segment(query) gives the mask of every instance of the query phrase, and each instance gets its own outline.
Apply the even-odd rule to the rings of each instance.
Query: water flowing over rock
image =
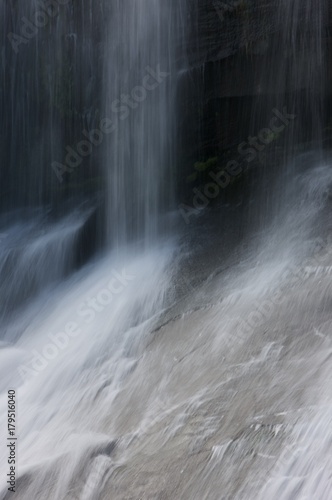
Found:
[[[328,0],[172,0],[9,0],[1,4],[2,43],[0,79],[0,304],[1,335],[0,340],[0,499],[69,500],[219,500],[223,499],[328,500],[331,496],[331,305],[332,301],[331,136],[331,6]]]

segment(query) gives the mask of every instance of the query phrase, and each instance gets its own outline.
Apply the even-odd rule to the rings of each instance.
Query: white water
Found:
[[[173,199],[175,169],[176,165],[176,110],[177,82],[183,67],[179,67],[177,59],[182,58],[181,43],[186,24],[185,13],[185,1],[173,2],[161,2],[161,0],[142,0],[134,2],[119,1],[113,2],[111,17],[106,35],[108,46],[105,97],[105,111],[108,117],[112,119],[114,129],[107,145],[105,156],[108,184],[107,227],[108,240],[114,246],[128,242],[139,235],[148,249],[154,239],[160,232],[160,213],[168,207]]]
[[[85,500],[94,499],[155,498],[220,499],[220,490],[231,498],[255,498],[261,490],[261,498],[309,499],[315,490],[319,499],[329,498],[330,479],[325,466],[331,458],[329,425],[331,412],[329,392],[330,352],[329,302],[331,295],[330,279],[331,255],[330,239],[317,242],[313,230],[326,211],[327,188],[332,182],[329,166],[322,165],[294,181],[298,191],[281,226],[276,223],[248,248],[229,270],[216,275],[215,264],[206,264],[205,283],[172,306],[174,298],[173,286],[177,281],[177,243],[162,241],[148,252],[138,253],[136,245],[106,256],[49,288],[46,295],[40,294],[7,325],[0,351],[1,375],[1,457],[6,457],[6,405],[8,388],[17,390],[18,479],[16,498]],[[5,495],[6,460],[1,460],[1,498],[11,498]],[[294,279],[292,271],[306,268],[307,279]],[[282,289],[283,301],[274,299],[277,289]],[[306,261],[317,246],[321,249],[313,259]]]
[[[160,227],[166,219],[158,218],[172,198],[176,124],[175,109],[178,71],[177,56],[183,3],[152,1],[132,2],[113,1],[104,34],[106,49],[104,76],[105,96],[101,117],[113,121],[107,145],[103,144],[107,189],[106,238],[111,251],[74,274],[78,235],[91,212],[79,208],[79,212],[54,222],[38,214],[14,225],[5,224],[0,275],[2,279],[0,292],[3,308],[4,329],[1,338],[1,418],[6,415],[6,393],[10,387],[17,391],[17,412],[19,443],[17,450],[17,498],[44,499],[96,498],[101,494],[103,476],[111,472],[113,465],[110,458],[119,432],[114,410],[118,393],[142,357],[154,324],[170,299],[171,262],[175,244],[160,237]],[[6,498],[7,449],[4,424],[1,429],[1,465],[0,480],[1,498]],[[65,23],[60,16],[70,15],[68,8],[60,10],[54,24],[59,27],[59,37]],[[36,169],[35,176],[28,171],[27,175],[40,187],[40,177]],[[130,102],[119,107],[119,101],[126,94],[131,95]],[[46,33],[42,31],[35,35],[37,46]]]
[[[34,296],[46,292],[45,288],[59,282],[71,272],[75,262],[75,246],[79,233],[91,212],[90,210],[82,208],[74,210],[73,213],[53,224],[42,210],[33,211],[28,217],[18,221],[5,229],[0,242],[0,276],[1,314],[3,321],[9,313],[13,313],[16,309]],[[12,214],[12,218],[17,218],[17,214]]]
[[[316,153],[310,171],[302,172],[303,158],[295,160],[298,176],[293,171],[290,184],[281,186],[283,209],[263,234],[253,236],[247,247],[238,249],[220,268],[213,262],[225,244],[216,238],[212,261],[197,262],[188,277],[189,284],[197,274],[201,279],[201,285],[180,297],[176,289],[186,271],[182,260],[196,262],[195,250],[183,257],[179,243],[158,237],[160,209],[170,201],[161,184],[172,179],[167,170],[172,162],[173,129],[176,88],[176,42],[171,20],[178,24],[178,13],[172,2],[144,1],[130,5],[115,1],[109,35],[110,51],[106,74],[105,117],[122,91],[129,92],[144,79],[146,67],[171,73],[172,84],[164,82],[122,121],[118,115],[117,128],[105,151],[105,167],[109,174],[107,231],[110,245],[117,248],[72,274],[74,242],[89,213],[74,214],[53,224],[36,216],[31,224],[22,223],[4,228],[1,299],[5,305],[0,354],[1,371],[0,394],[0,496],[5,499],[12,497],[7,491],[6,409],[8,388],[17,390],[18,477],[16,498],[40,500],[145,499],[196,499],[247,498],[324,499],[332,496],[328,465],[331,461],[330,443],[331,401],[329,390],[330,370],[331,239],[324,235],[331,177],[330,162],[321,163],[321,155]],[[294,280],[293,272],[303,269],[308,277]],[[319,256],[305,261],[319,247]],[[15,318],[7,314],[15,304]],[[280,289],[283,300],[275,298]],[[136,242],[139,234],[145,244]]]
[[[68,492],[76,488],[80,493],[85,484],[83,480],[96,457],[103,456],[113,440],[117,438],[111,417],[112,407],[118,392],[142,355],[144,336],[150,331],[155,316],[162,308],[170,276],[167,272],[172,254],[172,248],[166,245],[140,257],[127,249],[122,259],[114,259],[112,255],[97,263],[65,282],[48,294],[47,301],[42,298],[31,304],[23,316],[19,316],[7,331],[4,339],[6,343],[1,350],[1,413],[5,416],[6,392],[10,386],[17,390],[19,430],[18,498],[26,498],[67,498]],[[119,280],[113,272],[121,273],[125,268],[124,281]],[[75,338],[66,333],[66,328],[73,328],[74,323]],[[6,464],[2,460],[1,479],[5,478]],[[11,342],[18,330],[21,335],[16,342]],[[92,298],[96,299],[92,308],[86,302]],[[107,287],[114,276],[111,284],[113,292]],[[1,455],[5,457],[5,449],[3,445]],[[0,442],[6,442],[3,433]],[[30,320],[26,326],[26,315]],[[96,498],[96,493],[90,498]]]

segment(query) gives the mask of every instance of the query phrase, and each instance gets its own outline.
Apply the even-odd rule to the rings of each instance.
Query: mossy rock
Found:
[[[194,167],[195,172],[194,172],[188,176],[187,176],[186,180],[188,183],[193,182],[195,182],[201,176],[198,174],[201,174],[208,170],[209,171],[210,170],[217,165],[218,161],[218,157],[212,157],[210,158],[204,162],[195,162]]]
[[[216,166],[218,161],[218,157],[213,157],[211,158],[210,158],[204,162],[196,162],[194,165],[194,169],[198,172],[204,172],[204,171],[213,167]]]

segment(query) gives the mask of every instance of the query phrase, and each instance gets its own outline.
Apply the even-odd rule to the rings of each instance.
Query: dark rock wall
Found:
[[[18,54],[14,51],[8,38],[9,33],[21,34],[23,17],[30,18],[39,5],[37,1],[8,0],[0,6],[4,29],[2,33],[2,69],[0,83],[0,163],[1,206],[4,210],[11,206],[50,203],[59,206],[68,196],[95,193],[102,185],[102,148],[96,148],[71,175],[64,175],[64,183],[59,183],[51,167],[52,160],[64,163],[67,146],[74,146],[81,140],[83,129],[91,130],[102,116],[101,101],[105,52],[103,39],[112,2],[85,0],[63,2],[59,13],[27,43],[20,44]],[[189,68],[182,81],[179,96],[179,132],[181,147],[179,154],[177,187],[180,200],[205,176],[193,166],[217,157],[221,163],[236,151],[237,145],[269,123],[272,107],[285,105],[301,107],[303,114],[302,124],[310,122],[312,113],[300,100],[308,101],[308,92],[321,93],[313,79],[306,78],[306,62],[312,54],[312,28],[316,26],[315,10],[308,24],[306,7],[308,1],[289,0],[289,5],[298,5],[299,24],[303,26],[302,35],[297,35],[291,48],[287,39],[280,45],[284,22],[289,23],[290,12],[280,13],[280,0],[188,0],[188,15],[186,21],[190,27],[190,34],[186,42]],[[332,5],[327,1],[321,37],[324,54],[325,87],[324,96],[325,130],[331,129],[332,51]],[[309,140],[316,130],[303,125],[298,135],[299,142]],[[304,74],[302,78],[290,69],[300,57],[303,61]],[[179,54],[183,51],[183,40],[179,40]],[[276,58],[280,65],[276,75],[275,67]],[[326,1],[317,0],[317,7]]]
[[[61,184],[52,168],[52,162],[65,163],[66,147],[76,145],[82,138],[82,130],[92,128],[100,115],[100,101],[103,72],[101,38],[105,14],[102,2],[89,0],[53,2],[56,10],[46,13],[46,25],[41,20],[38,30],[30,24],[37,12],[43,14],[43,2],[15,0],[1,3],[1,18],[5,28],[2,33],[2,66],[0,80],[0,163],[1,208],[5,211],[12,207],[33,206],[52,203],[59,206],[70,194],[91,192],[90,185],[99,174],[98,154],[94,151],[69,177],[65,175]]]
[[[289,131],[287,137],[280,137],[268,148],[271,153],[296,143],[300,144],[317,140],[322,134],[325,144],[330,144],[332,77],[332,37],[332,4],[324,0],[320,2],[289,0],[231,0],[223,2],[215,0],[195,0],[190,5],[192,31],[188,49],[190,69],[187,88],[183,98],[182,163],[179,185],[183,190],[181,196],[190,198],[195,181],[188,182],[188,177],[195,177],[195,163],[205,161],[218,155],[220,167],[227,157],[238,158],[237,145],[258,133],[261,128],[268,126],[273,108],[287,106],[288,110],[295,109],[299,118],[296,123],[295,130]],[[204,180],[204,175],[198,174],[196,178],[197,186]],[[319,114],[322,121],[322,129],[317,126]]]

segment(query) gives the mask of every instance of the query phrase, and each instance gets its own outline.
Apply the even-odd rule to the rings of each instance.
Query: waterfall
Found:
[[[106,118],[109,132],[109,139],[105,153],[105,161],[108,199],[106,205],[107,232],[110,243],[120,245],[137,238],[142,238],[147,247],[160,231],[160,214],[172,205],[174,189],[173,181],[176,164],[176,94],[179,69],[176,59],[179,55],[181,26],[182,2],[163,2],[159,0],[125,1],[112,2],[109,24],[106,31],[106,70],[104,96]]]
[[[87,139],[86,134],[98,124],[103,84],[102,78],[104,63],[103,17],[108,11],[108,3],[83,0],[74,3],[70,0],[33,0],[29,3],[18,0],[14,2],[4,2],[1,6],[1,17],[4,24],[2,61],[3,67],[0,86],[0,106],[4,119],[1,125],[1,135],[2,139],[1,158],[8,168],[1,170],[2,197],[1,202],[4,208],[50,204],[60,210],[62,202],[71,197],[81,198],[101,187],[97,182],[101,172],[99,148],[95,146],[86,155],[86,150],[81,149],[81,141]]]
[[[1,326],[0,349],[0,500],[10,500],[7,478],[14,474],[17,500],[87,500],[162,499],[209,500],[255,498],[281,499],[329,498],[331,490],[326,464],[331,463],[330,322],[332,256],[330,210],[332,178],[329,153],[325,147],[328,48],[324,33],[328,0],[227,1],[197,0],[9,0],[1,4],[0,15],[4,25],[0,95],[1,128],[0,279]],[[210,125],[238,127],[239,145],[210,158],[195,158],[200,148],[214,149],[200,118],[207,114]],[[193,192],[197,207],[190,209],[192,224],[179,223],[177,190]],[[8,394],[15,392],[15,439],[8,429]],[[250,91],[234,79],[251,66]],[[223,161],[241,166],[232,179],[226,177]],[[229,91],[219,101],[212,92],[215,81]],[[17,453],[14,471],[8,467],[12,447]],[[240,192],[239,203],[225,193],[227,189]],[[204,61],[210,47],[218,61]],[[186,187],[176,185],[180,177],[186,178]],[[200,46],[200,29],[208,35]],[[201,192],[211,194],[207,206]],[[202,140],[190,145],[196,133]],[[260,32],[260,12],[265,24]],[[220,110],[232,120],[221,119]],[[273,19],[265,15],[273,9]]]
[[[297,1],[277,0],[273,15],[274,30],[261,53],[256,69],[254,89],[255,93],[250,109],[249,128],[251,132],[245,147],[241,149],[250,170],[252,157],[259,158],[259,168],[253,176],[252,193],[256,200],[245,222],[248,228],[256,230],[268,226],[272,216],[280,220],[281,214],[294,200],[294,191],[288,188],[295,182],[295,178],[319,163],[324,163],[323,142],[323,129],[326,122],[327,92],[327,48],[324,29],[327,15],[328,3],[324,0],[317,3],[313,0]],[[282,143],[281,149],[277,143]]]
[[[172,208],[174,188],[173,178],[176,165],[177,107],[177,84],[182,67],[185,2],[141,1],[82,1],[75,4],[64,0],[25,3],[19,0],[15,5],[8,3],[2,6],[2,15],[8,25],[4,58],[8,72],[4,74],[1,90],[1,106],[6,118],[1,133],[4,138],[2,158],[11,167],[2,170],[3,202],[0,275],[3,328],[0,349],[2,377],[0,401],[3,408],[9,386],[15,388],[22,411],[19,418],[19,465],[17,469],[17,498],[68,500],[102,498],[105,478],[114,470],[113,455],[118,439],[128,439],[129,433],[121,434],[115,401],[142,355],[157,321],[172,296],[170,264],[175,248],[167,233],[165,213]],[[7,498],[6,470],[1,470],[1,498]],[[1,455],[6,456],[5,439],[1,433]],[[95,240],[104,251],[97,254]],[[91,247],[88,256],[84,254],[86,247]]]

